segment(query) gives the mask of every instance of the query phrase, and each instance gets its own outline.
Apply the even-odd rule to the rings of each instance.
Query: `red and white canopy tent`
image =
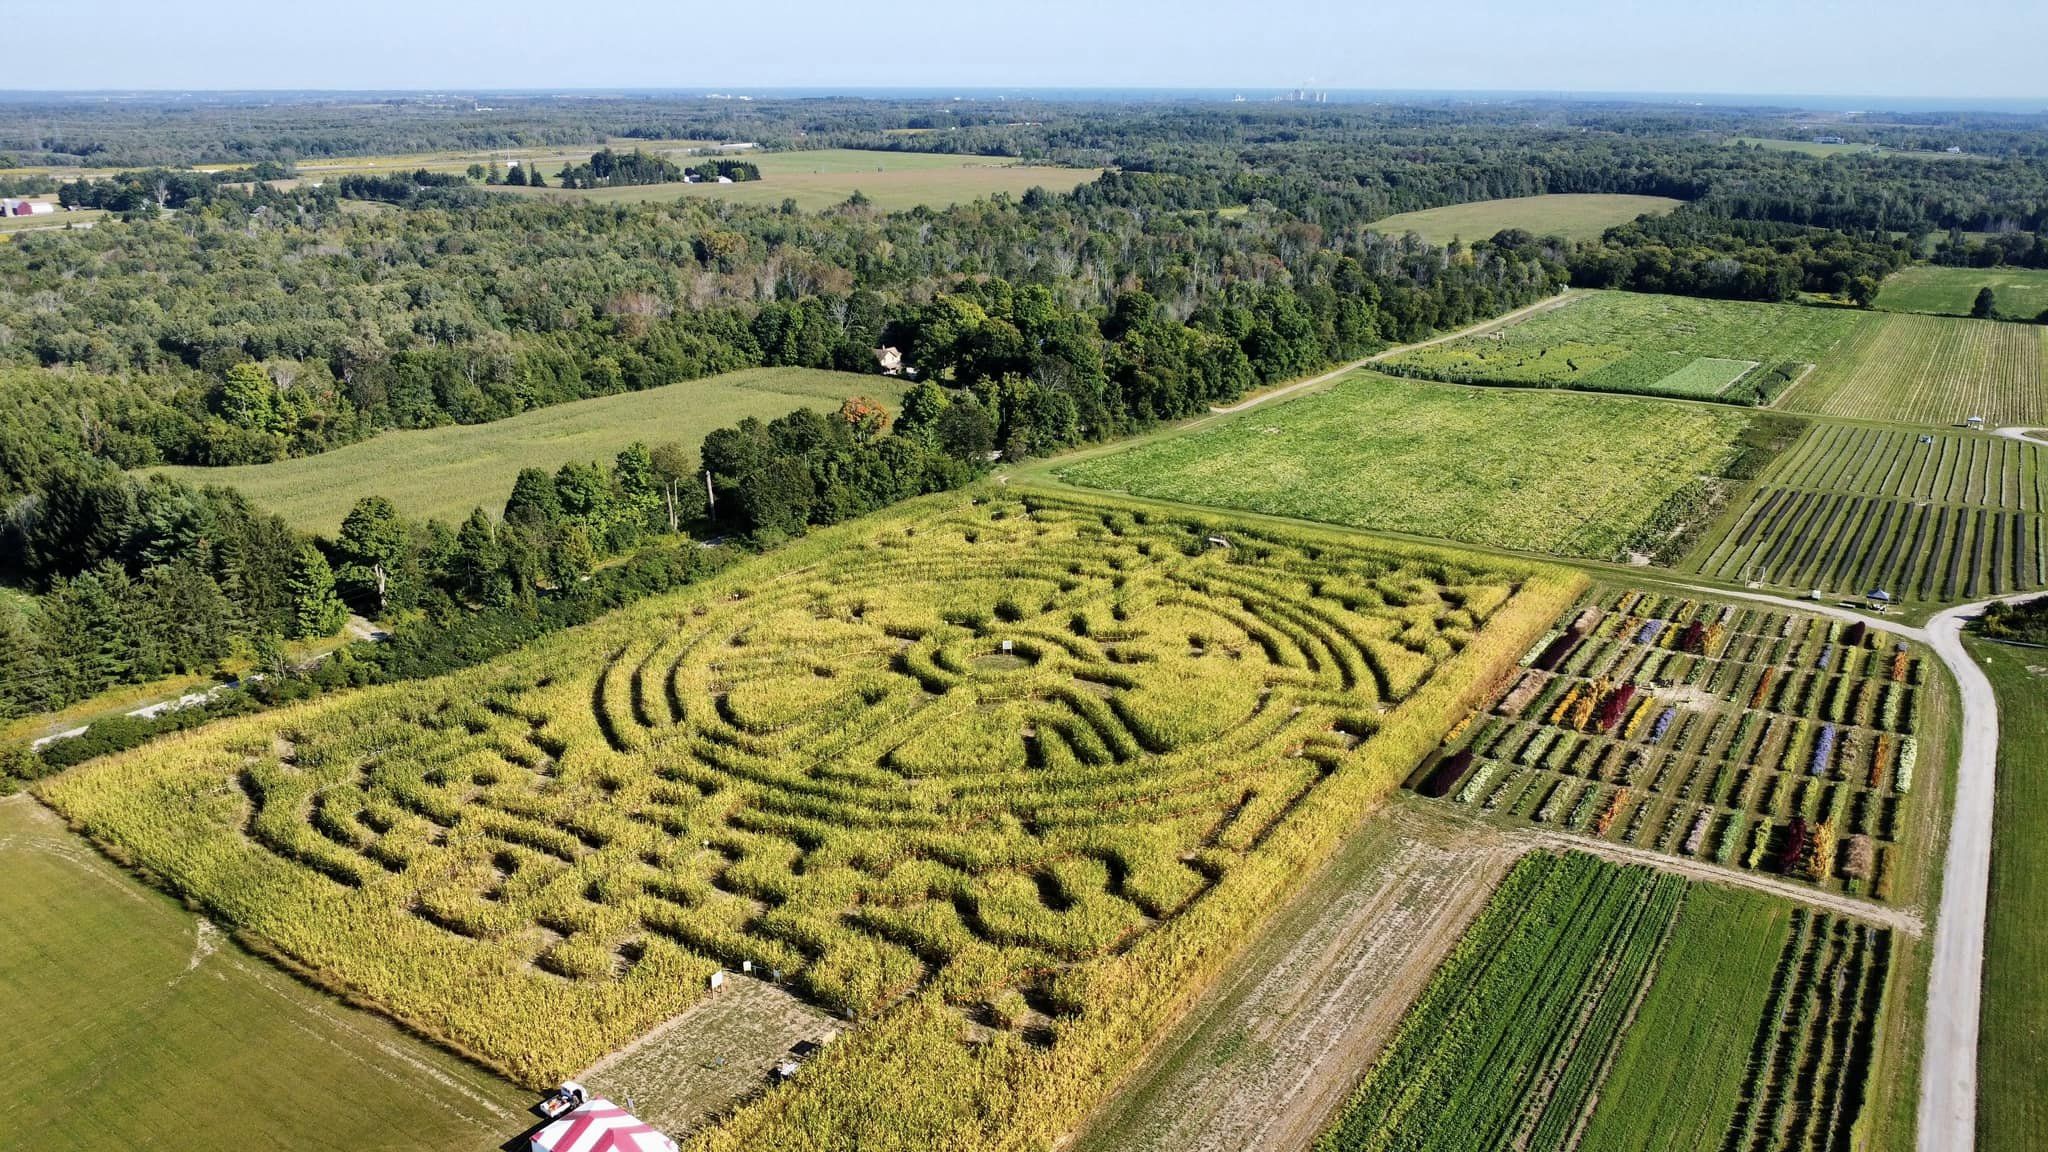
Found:
[[[600,1097],[590,1099],[532,1135],[530,1152],[677,1152],[677,1144],[662,1133],[632,1116],[623,1108],[606,1099]]]

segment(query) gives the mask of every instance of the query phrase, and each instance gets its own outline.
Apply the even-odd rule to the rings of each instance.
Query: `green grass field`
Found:
[[[2029,322],[2048,310],[2048,270],[2005,268],[1985,269],[1917,266],[1906,268],[1886,278],[1873,306],[1882,310],[1957,316],[1969,316],[1980,288],[1989,287],[1994,290],[1998,315]]]
[[[1400,353],[1386,363],[1390,372],[1452,382],[1606,391],[1749,403],[1774,397],[1809,364],[1822,361],[1854,331],[1861,317],[1846,311],[1620,292],[1587,292],[1566,304],[1484,333]]]
[[[1373,223],[1372,230],[1397,236],[1413,231],[1431,244],[1442,245],[1457,237],[1469,242],[1487,239],[1504,228],[1522,228],[1540,236],[1560,234],[1574,240],[1596,239],[1609,227],[1632,221],[1641,214],[1665,214],[1684,202],[1675,199],[1652,196],[1593,194],[1556,194],[1482,201],[1394,215]]]
[[[678,183],[584,190],[503,188],[509,194],[552,196],[604,203],[665,203],[692,197],[716,197],[749,204],[778,205],[787,197],[807,211],[840,205],[858,190],[881,209],[894,211],[920,206],[939,208],[1003,193],[1019,196],[1034,186],[1061,193],[1095,179],[1102,170],[1019,165],[1008,158],[924,153],[834,149],[775,153],[749,153],[745,158],[758,165],[763,179],[730,184]]]
[[[1082,459],[1059,470],[1062,480],[1148,496],[1561,555],[1613,558],[1663,504],[1695,475],[1717,471],[1746,420],[1739,412],[1618,397],[1570,396],[1442,386],[1361,372],[1320,393],[1278,403],[1118,452]]]
[[[339,1004],[250,956],[170,899],[145,888],[100,857],[26,796],[0,800],[0,1013],[7,1020],[7,1043],[0,1046],[0,1121],[36,1149],[95,1149],[160,1147],[331,1150],[370,1148],[490,1148],[527,1127],[525,1093],[400,1032],[385,1021]]]
[[[2048,947],[2048,918],[2040,913],[2048,894],[2048,840],[2041,832],[2048,813],[2048,654],[2040,650],[1974,641],[1969,646],[1991,680],[1999,702],[2000,734],[1979,1052],[1978,1145],[1981,1152],[2020,1152],[2039,1148],[2041,1135],[2048,1130]]]
[[[1729,511],[1724,531],[1714,532],[1681,567],[1726,581],[1760,580],[1781,587],[1855,595],[1882,588],[1901,601],[1953,601],[2048,586],[2048,456],[2038,444],[1982,434],[1815,423],[1760,475],[1746,498]]]
[[[1747,890],[1698,884],[1688,892],[1684,911],[1661,957],[1655,977],[1618,1052],[1580,1147],[1581,1152],[1720,1152],[1749,1068],[1756,1022],[1761,1020],[1773,975],[1791,932],[1791,907],[1787,902]]]
[[[1961,424],[1968,416],[1984,416],[1991,427],[2031,424],[2048,418],[2048,327],[1920,315],[1841,313],[1856,322],[1848,338],[1778,401],[1784,409],[1852,418],[1929,425]]]
[[[322,454],[268,464],[220,468],[174,467],[161,470],[194,484],[227,484],[303,530],[332,533],[357,499],[369,494],[384,494],[405,514],[457,523],[475,507],[500,510],[521,467],[553,469],[571,460],[608,459],[630,442],[681,442],[694,453],[705,434],[749,416],[769,420],[803,406],[830,411],[849,395],[867,395],[894,409],[901,397],[901,383],[894,378],[786,368],[747,370],[643,391],[557,405],[492,423],[392,432]]]
[[[1963,160],[1987,158],[1978,154],[1935,151],[1907,151],[1880,148],[1866,143],[1820,143],[1808,140],[1793,140],[1747,137],[1732,138],[1730,143],[1758,147],[1774,151],[1790,151],[1821,158],[1843,155],[1864,154],[1921,159]]]

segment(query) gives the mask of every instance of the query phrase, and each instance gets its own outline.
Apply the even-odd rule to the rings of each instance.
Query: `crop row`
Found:
[[[1775,460],[1760,479],[1763,485],[2026,512],[2048,511],[2042,446],[2033,442],[1973,433],[1813,423],[1794,446]]]
[[[1682,908],[1686,881],[1638,867],[1621,868],[1581,854],[1525,856],[1431,982],[1381,1056],[1316,1146],[1320,1152],[1518,1147],[1548,1152],[1566,1147]]]
[[[1725,538],[1696,564],[1697,570],[1714,578],[1858,594],[1882,588],[1896,599],[1931,600],[1971,599],[2048,585],[2048,528],[2039,514],[1909,502],[1903,500],[1777,488],[1759,489]]]

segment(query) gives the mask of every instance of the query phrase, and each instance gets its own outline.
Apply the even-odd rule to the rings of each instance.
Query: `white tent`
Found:
[[[623,1108],[606,1099],[599,1097],[590,1099],[567,1114],[544,1127],[530,1139],[531,1152],[678,1152],[676,1143],[655,1129],[633,1117]]]

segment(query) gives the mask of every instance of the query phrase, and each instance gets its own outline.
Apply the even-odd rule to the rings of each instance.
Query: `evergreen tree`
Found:
[[[501,604],[509,598],[509,584],[504,574],[505,552],[498,542],[496,528],[482,508],[476,508],[457,533],[456,545],[449,572],[456,594],[472,603],[483,605]]]
[[[1980,289],[1975,298],[1970,315],[1975,318],[1991,318],[1996,312],[1996,298],[1994,290],[1987,286]]]
[[[373,602],[376,614],[381,616],[392,601],[391,582],[398,565],[412,551],[406,526],[389,500],[381,496],[367,496],[358,501],[343,522],[337,546],[344,562],[339,576],[360,596]]]
[[[289,635],[297,640],[332,636],[347,620],[347,609],[337,593],[334,573],[325,556],[310,543],[301,546],[295,557],[288,585],[291,597],[292,611]]]

